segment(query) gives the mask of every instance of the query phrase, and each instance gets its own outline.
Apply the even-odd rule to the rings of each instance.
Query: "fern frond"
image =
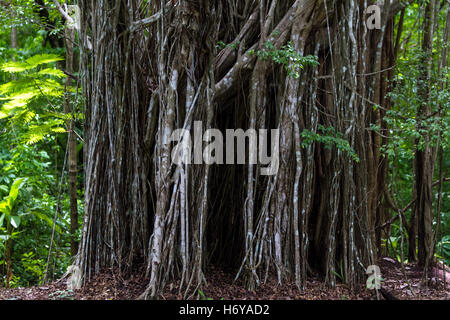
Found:
[[[23,142],[27,144],[34,144],[42,140],[47,135],[54,133],[64,133],[67,131],[60,125],[64,125],[64,121],[58,119],[54,120],[50,120],[49,122],[43,124],[30,126],[28,132],[22,136]]]
[[[25,88],[28,88],[30,85],[30,80],[25,78],[24,79],[16,80],[11,81],[0,85],[0,94],[5,95],[9,95],[19,91],[21,91]]]
[[[28,124],[33,120],[36,115],[36,113],[30,110],[26,109],[16,114],[15,114],[12,120],[15,123],[19,125],[24,125]]]
[[[64,72],[61,71],[61,70],[53,68],[46,68],[44,69],[39,71],[38,74],[39,75],[45,75],[54,76],[58,78],[64,78],[65,76]]]
[[[51,63],[63,60],[61,56],[54,54],[42,54],[36,55],[31,57],[24,61],[11,61],[3,63],[0,69],[4,72],[11,73],[15,73],[27,71],[33,69],[42,64]]]

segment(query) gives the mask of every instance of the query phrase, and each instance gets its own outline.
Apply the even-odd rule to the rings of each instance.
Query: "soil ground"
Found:
[[[320,279],[310,279],[307,283],[305,290],[299,290],[294,283],[278,285],[275,278],[270,279],[255,292],[246,291],[240,283],[233,283],[234,274],[226,272],[218,268],[211,268],[206,275],[208,284],[203,287],[204,298],[217,300],[221,299],[230,300],[336,300],[377,300],[376,292],[372,290],[362,289],[357,292],[352,292],[347,286],[339,284],[334,288],[330,288],[324,285]],[[82,289],[73,291],[67,290],[66,280],[57,281],[45,286],[40,286],[25,288],[16,288],[10,289],[0,288],[0,300],[136,300],[144,291],[149,279],[144,278],[145,272],[136,272],[125,280],[112,270],[105,270],[94,278]],[[400,300],[450,300],[450,271],[447,275],[447,283],[444,289],[443,273],[431,275],[428,285],[423,284],[423,270],[413,264],[405,264],[406,279],[402,271],[401,264],[388,257],[380,259],[379,264],[384,281],[383,288]],[[174,284],[169,284],[160,299],[174,300],[183,298]],[[379,294],[380,299],[384,298]]]

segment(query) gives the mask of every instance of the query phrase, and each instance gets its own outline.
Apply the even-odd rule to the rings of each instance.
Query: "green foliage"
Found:
[[[68,234],[70,223],[68,194],[64,191],[67,187],[67,179],[60,180],[65,153],[66,135],[57,134],[65,131],[66,122],[73,117],[63,113],[64,73],[59,69],[64,55],[64,48],[51,48],[47,38],[50,34],[54,36],[62,30],[62,20],[52,1],[45,0],[44,4],[48,11],[53,26],[49,29],[48,21],[40,20],[34,0],[12,0],[0,13],[1,24],[0,29],[0,200],[8,198],[13,182],[20,177],[26,179],[26,183],[21,188],[13,208],[13,217],[19,216],[11,220],[18,228],[9,223],[11,235],[8,233],[6,215],[0,213],[3,218],[0,234],[0,278],[5,280],[6,260],[6,241],[10,240],[12,276],[10,282],[11,287],[36,285],[40,283],[45,272],[50,240],[54,227],[56,232],[49,268],[49,279],[62,275],[71,262],[70,253],[70,238]],[[19,49],[11,49],[10,44],[10,34],[12,25],[17,28]],[[83,119],[77,111],[82,100],[75,104],[74,116],[78,119]],[[83,203],[80,199],[79,206],[80,218],[83,210]],[[68,96],[73,98],[76,92],[69,88]],[[58,214],[55,224],[54,217],[58,207]],[[60,181],[62,193],[58,197]],[[77,129],[78,134],[82,135],[82,131]]]
[[[319,124],[318,129],[319,132],[315,132],[311,130],[305,129],[301,132],[302,143],[302,147],[306,147],[311,144],[315,142],[323,144],[324,148],[330,149],[334,146],[339,150],[344,152],[348,154],[354,162],[359,162],[360,160],[355,150],[351,147],[349,142],[343,138],[343,134],[337,131],[332,127],[325,127]]]
[[[212,298],[208,297],[207,298],[203,291],[199,289],[198,292],[200,296],[201,300],[213,300]]]
[[[426,54],[421,50],[422,32],[419,21],[418,13],[422,15],[421,3],[414,3],[407,7],[405,12],[404,31],[400,53],[397,59],[396,72],[393,82],[389,84],[392,90],[388,97],[392,103],[390,110],[380,109],[380,113],[385,115],[383,120],[389,130],[381,131],[379,126],[373,125],[370,129],[387,138],[382,151],[388,162],[388,174],[389,188],[395,191],[395,201],[400,208],[411,202],[415,180],[413,163],[416,150],[423,150],[426,145],[430,147],[439,147],[437,159],[442,155],[443,161],[443,171],[446,172],[450,166],[449,148],[450,140],[450,91],[448,87],[450,75],[450,69],[446,67],[440,68],[441,50],[444,45],[449,45],[442,42],[445,23],[446,10],[440,10],[433,40],[433,51],[431,55]],[[450,202],[446,201],[450,194],[449,184],[445,182],[442,192],[442,203],[441,212],[435,212],[434,228],[437,228],[436,219],[440,214],[441,222],[441,227],[437,234],[436,256],[441,260],[441,248],[445,246],[446,238],[450,233]],[[401,235],[405,230],[400,230],[399,221],[392,224],[391,236],[385,243],[385,247],[393,258],[400,260],[400,243]],[[430,80],[425,82],[422,76],[424,60],[431,62]],[[438,187],[433,189],[433,209],[437,210]],[[428,88],[429,96],[425,101],[420,88]],[[402,255],[407,258],[408,248],[406,236]],[[439,178],[439,167],[437,163],[433,178],[436,182]],[[430,112],[426,115],[419,112],[422,106],[429,108]],[[404,213],[406,217],[410,221],[411,209]],[[446,256],[446,263],[450,263]]]
[[[298,79],[301,71],[304,67],[304,65],[309,65],[316,66],[318,63],[318,57],[310,55],[303,57],[295,50],[293,44],[290,42],[284,46],[280,49],[276,49],[273,43],[267,41],[264,46],[264,50],[252,51],[251,50],[250,54],[256,54],[259,59],[265,60],[269,60],[269,59],[278,64],[283,65],[288,75],[289,76]]]
[[[0,239],[4,241],[4,246],[5,257],[9,257],[11,252],[11,243],[12,239],[16,237],[20,233],[14,230],[19,228],[21,220],[20,212],[15,210],[15,206],[19,192],[19,191],[25,182],[25,178],[17,178],[13,183],[10,189],[8,196],[3,199],[0,203],[0,230],[2,234],[0,235]],[[10,269],[11,264],[10,259],[6,259],[2,264],[6,264],[7,270],[11,270]],[[11,274],[7,272],[6,283],[7,288],[10,284],[11,278],[8,276]],[[6,221],[6,228],[3,228],[4,221]],[[14,281],[18,279],[12,279]]]
[[[233,43],[227,44],[226,43],[222,41],[218,41],[217,45],[215,46],[219,49],[217,50],[223,50],[225,48],[231,48],[231,49],[235,50],[239,47],[240,43],[239,41]]]
[[[340,272],[336,272],[335,270],[331,270],[332,273],[342,282],[344,282],[345,278],[344,280],[344,275],[343,268],[342,259],[340,262]]]
[[[64,60],[63,58],[55,54],[40,54],[31,57],[23,61],[17,61],[19,62],[14,61],[6,62],[0,68],[3,72],[16,73],[20,72],[31,71],[35,69],[42,64],[46,64]],[[38,74],[43,75],[52,75],[61,78],[65,76],[63,72],[56,69],[47,68],[38,72]]]
[[[4,228],[0,229],[0,264],[6,264],[5,242],[12,239],[12,267],[14,275],[9,286],[24,286],[38,284],[42,279],[42,274],[45,269],[45,263],[48,253],[48,246],[53,228],[55,228],[58,242],[58,259],[53,267],[56,275],[62,274],[70,263],[69,237],[66,231],[70,229],[69,203],[67,198],[63,198],[60,206],[62,211],[55,225],[52,221],[57,204],[57,175],[52,174],[52,163],[47,151],[39,150],[39,146],[18,145],[9,151],[2,144],[4,139],[0,139],[0,198],[5,198],[2,202],[11,203],[10,196],[15,197],[16,191],[10,192],[9,185],[14,184],[16,190],[19,185],[17,175],[25,176],[26,182],[20,188],[19,195],[14,202],[13,206],[9,205],[3,206],[5,211],[12,207],[12,216],[17,216],[20,220],[12,219],[20,229],[16,229],[10,222],[10,230],[8,231],[5,224],[7,215],[2,214],[3,220],[2,224]],[[82,212],[82,202],[79,208]],[[59,146],[54,150],[60,150]]]
[[[54,54],[41,54],[29,58],[23,61],[12,61],[4,63],[0,68],[4,72],[18,74],[21,78],[6,83],[0,86],[0,100],[6,101],[0,108],[0,119],[9,117],[10,124],[27,126],[29,131],[22,135],[22,142],[35,143],[41,140],[48,134],[65,132],[64,125],[64,116],[58,112],[52,102],[63,96],[64,92],[63,87],[57,80],[63,78],[64,74],[59,70],[55,68],[46,68],[39,70],[39,66],[60,61],[62,58]],[[42,107],[45,100],[47,106],[51,107],[55,110],[49,111]]]
[[[21,220],[21,216],[14,211],[14,208],[19,192],[26,180],[25,178],[17,178],[12,185],[8,196],[3,199],[0,203],[0,214],[1,212],[0,221],[0,228],[4,227],[3,226],[3,222],[6,221],[6,223],[9,227],[9,223],[15,229],[19,228]],[[11,236],[11,234],[8,234],[8,240]]]
[[[450,143],[450,92],[448,88],[441,88],[441,84],[449,81],[450,77],[449,67],[442,70],[438,75],[436,70],[432,75],[431,84],[423,84],[420,78],[420,66],[424,54],[419,50],[414,50],[408,58],[400,58],[398,64],[398,73],[394,79],[395,86],[393,91],[389,95],[394,105],[392,109],[387,111],[384,119],[390,128],[392,128],[394,133],[391,138],[391,143],[385,148],[385,152],[391,156],[397,154],[411,151],[413,146],[420,150],[422,150],[426,142],[433,146],[439,141],[440,146],[445,149],[449,149]],[[419,93],[419,87],[425,85],[430,89],[430,97],[428,101],[424,101]],[[430,116],[420,115],[418,111],[421,105],[426,105],[430,107]],[[424,139],[424,137],[429,137],[429,141]]]
[[[22,269],[19,273],[21,276],[21,283],[26,282],[27,287],[32,283],[36,283],[40,284],[43,278],[46,266],[45,260],[41,258],[42,259],[37,258],[34,252],[23,253],[21,260],[21,265],[17,269]]]
[[[436,253],[437,251],[436,256],[440,259],[441,259],[446,263],[444,264],[450,265],[450,235],[445,235],[437,244]]]
[[[382,245],[390,257],[391,257],[397,261],[401,262],[401,240],[402,235],[401,232],[402,232],[397,224],[393,224],[392,226],[393,230],[391,231],[391,235],[386,239],[382,239]],[[403,251],[404,262],[408,262],[408,260],[404,257],[407,257],[407,252],[406,239],[404,235],[403,234],[404,248],[403,246],[404,253]]]

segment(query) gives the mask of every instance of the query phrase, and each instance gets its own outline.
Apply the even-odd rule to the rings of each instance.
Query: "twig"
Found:
[[[77,81],[79,81],[79,79],[76,75],[72,75],[74,74],[68,72],[64,70],[62,70],[64,74],[68,76],[74,80]]]

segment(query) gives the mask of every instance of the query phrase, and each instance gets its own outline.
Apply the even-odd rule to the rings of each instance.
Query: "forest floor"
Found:
[[[357,292],[352,292],[347,286],[339,284],[333,289],[326,286],[318,279],[309,279],[304,291],[299,291],[294,283],[278,286],[275,277],[269,280],[256,291],[252,292],[245,290],[241,284],[233,282],[234,275],[216,268],[211,268],[207,275],[208,284],[203,287],[204,298],[217,300],[221,299],[230,300],[292,300],[376,300],[377,296],[374,290],[361,289]],[[135,300],[143,293],[148,282],[144,277],[145,272],[136,272],[129,279],[124,279],[111,270],[106,270],[98,275],[84,287],[79,290],[67,290],[66,280],[57,281],[45,286],[40,286],[25,288],[16,288],[10,289],[0,288],[0,300]],[[450,271],[446,274],[447,284],[445,290],[442,271],[438,274],[434,273],[428,285],[422,284],[423,272],[419,267],[413,264],[405,264],[406,279],[402,271],[401,264],[390,258],[385,257],[379,260],[383,280],[383,288],[400,300],[450,300]],[[161,299],[176,300],[182,298],[175,285],[168,285]]]

